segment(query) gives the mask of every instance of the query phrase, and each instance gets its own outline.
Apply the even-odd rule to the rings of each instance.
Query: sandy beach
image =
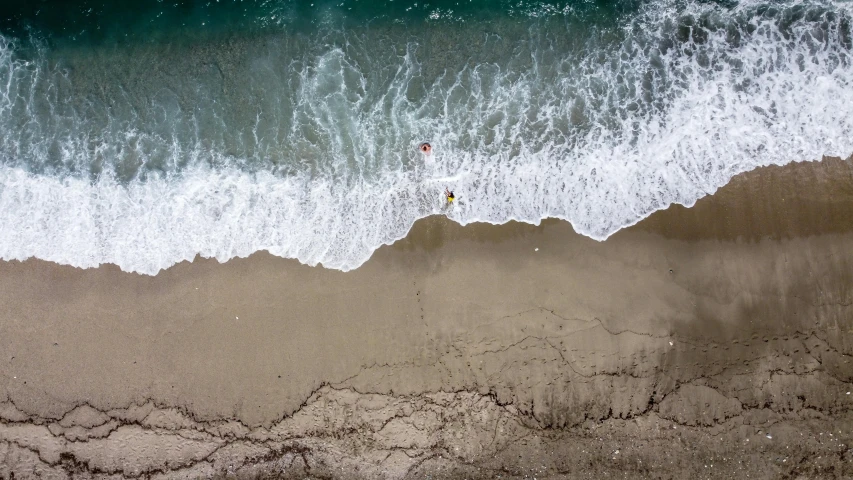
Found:
[[[853,470],[853,160],[828,159],[763,168],[742,175],[692,207],[672,206],[601,242],[575,234],[568,222],[460,226],[437,216],[419,221],[406,239],[380,249],[363,267],[344,273],[259,253],[223,264],[207,259],[181,263],[153,277],[123,272],[111,265],[85,270],[37,260],[0,263],[0,478],[605,478],[852,478]]]

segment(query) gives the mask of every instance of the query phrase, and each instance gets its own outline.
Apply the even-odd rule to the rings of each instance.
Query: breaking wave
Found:
[[[310,34],[269,33],[239,41],[171,49],[155,44],[116,48],[62,49],[43,41],[0,37],[0,257],[7,260],[35,257],[83,268],[110,262],[127,271],[151,274],[199,254],[222,261],[260,251],[345,271],[359,267],[379,247],[403,237],[417,219],[440,213],[460,223],[566,219],[580,233],[600,240],[673,203],[689,205],[728,182],[733,175],[761,166],[853,153],[853,5],[827,2],[745,2],[735,5],[661,0],[602,24],[588,25],[569,9],[485,22],[460,21],[447,12],[430,12],[428,27],[346,29],[331,21]],[[460,199],[448,210],[441,193],[448,186]],[[415,147],[428,139],[435,153],[424,158]]]

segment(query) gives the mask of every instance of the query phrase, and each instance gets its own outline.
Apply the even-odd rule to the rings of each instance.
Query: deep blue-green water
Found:
[[[36,257],[84,267],[108,262],[148,275],[198,254],[224,260],[259,250],[344,270],[359,267],[378,247],[405,235],[415,219],[442,213],[461,223],[566,218],[580,232],[600,240],[672,203],[691,204],[741,172],[763,165],[853,153],[853,5],[847,2],[807,1],[453,1],[157,1],[13,1],[0,4],[0,259]],[[442,193],[447,186],[459,199],[448,209]],[[416,148],[426,140],[434,153],[425,157]]]

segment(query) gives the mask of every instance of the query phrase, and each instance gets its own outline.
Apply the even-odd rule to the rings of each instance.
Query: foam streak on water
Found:
[[[726,7],[705,3],[659,1],[619,21],[618,29],[589,28],[579,37],[562,21],[534,19],[490,26],[456,48],[406,32],[340,31],[330,27],[313,37],[270,36],[261,43],[233,46],[241,60],[229,63],[221,47],[193,58],[166,50],[140,50],[120,69],[109,51],[61,56],[42,44],[0,39],[0,259],[36,257],[84,268],[112,262],[125,270],[151,274],[199,254],[222,261],[260,251],[341,270],[357,269],[380,246],[403,237],[417,218],[443,213],[459,223],[566,219],[581,233],[600,240],[674,202],[689,205],[725,184],[733,175],[761,166],[853,153],[853,38],[850,4],[825,2],[745,3]],[[436,154],[424,160],[414,149],[421,140],[431,140]],[[441,193],[448,186],[460,200],[447,210]],[[463,28],[449,24],[444,36]]]

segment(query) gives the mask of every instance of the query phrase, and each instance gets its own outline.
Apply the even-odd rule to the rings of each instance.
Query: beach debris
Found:
[[[234,317],[236,318],[234,319],[239,320],[239,317],[237,316]]]
[[[539,248],[535,248],[534,251],[537,252],[539,251]]]
[[[766,438],[771,439],[772,439],[772,437],[769,433],[768,435],[767,433]]]
[[[669,341],[669,345],[672,346],[675,344],[671,341]]]

